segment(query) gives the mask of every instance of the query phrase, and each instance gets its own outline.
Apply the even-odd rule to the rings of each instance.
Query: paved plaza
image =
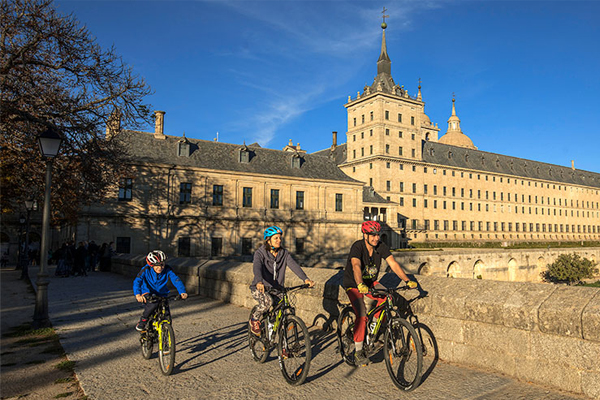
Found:
[[[336,351],[337,346],[334,334],[311,328],[313,355],[309,376],[304,384],[298,387],[289,386],[281,375],[275,353],[263,365],[253,361],[247,343],[247,325],[248,309],[198,296],[192,296],[186,301],[173,302],[171,307],[177,343],[176,367],[172,375],[167,377],[161,375],[155,354],[149,361],[142,358],[138,340],[139,334],[134,328],[142,310],[132,295],[132,279],[108,272],[92,272],[86,277],[59,278],[54,276],[51,266],[49,293],[50,317],[69,359],[76,362],[75,370],[81,386],[90,399],[256,399],[332,399],[355,398],[450,399],[583,399],[581,396],[558,392],[493,373],[463,367],[429,359],[424,367],[427,371],[424,381],[414,392],[402,393],[392,384],[380,353],[374,356],[370,366],[356,369],[342,363]],[[34,282],[37,271],[33,268],[31,275]]]

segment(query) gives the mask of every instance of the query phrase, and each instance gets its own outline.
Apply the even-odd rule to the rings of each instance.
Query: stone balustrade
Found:
[[[428,296],[413,302],[413,309],[419,319],[432,333],[441,360],[493,370],[520,379],[600,399],[600,288],[576,287],[528,282],[511,282],[416,275],[421,287],[428,292]],[[195,293],[250,308],[255,304],[248,287],[252,280],[252,264],[233,261],[213,261],[190,259],[170,259],[169,263],[185,283],[189,293]],[[347,297],[340,286],[343,274],[342,269],[306,268],[308,276],[317,282],[315,288],[297,292],[295,303],[298,315],[310,325],[335,328],[335,320],[341,306],[347,303]],[[144,257],[117,256],[113,258],[112,271],[134,277],[144,263]],[[388,286],[397,284],[397,277],[387,274],[380,280]],[[302,282],[289,270],[286,283],[294,285]],[[418,291],[406,292],[408,298],[416,296]]]

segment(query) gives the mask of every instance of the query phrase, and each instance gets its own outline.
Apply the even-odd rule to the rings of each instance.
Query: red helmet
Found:
[[[159,250],[154,250],[149,253],[146,258],[147,264],[153,267],[154,266],[164,263],[167,258],[167,257],[164,252],[163,252]]]
[[[381,227],[379,223],[375,221],[366,221],[362,223],[361,228],[362,233],[368,234],[372,233],[375,234],[379,234],[381,230]]]

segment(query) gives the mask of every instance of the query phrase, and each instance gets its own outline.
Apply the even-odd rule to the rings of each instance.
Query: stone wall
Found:
[[[421,323],[427,326],[441,360],[490,369],[519,379],[587,395],[593,398],[600,398],[600,288],[572,287],[538,283],[510,282],[430,276],[416,276],[428,296],[414,302],[413,308]],[[169,262],[185,283],[189,292],[221,300],[249,308],[255,304],[248,287],[252,279],[252,264],[239,262],[173,259]],[[315,288],[298,292],[295,303],[298,314],[309,324],[327,328],[335,327],[335,320],[341,306],[347,302],[347,298],[340,286],[343,270],[312,268],[306,270],[310,278],[317,282]],[[113,272],[134,276],[143,264],[143,257],[113,257]],[[287,283],[292,286],[302,282],[290,271]],[[397,283],[396,279],[388,274],[380,280],[390,286]],[[412,291],[409,297],[418,295],[417,291]]]

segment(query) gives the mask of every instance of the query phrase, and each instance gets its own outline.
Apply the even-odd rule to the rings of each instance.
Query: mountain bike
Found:
[[[397,288],[389,288],[381,289],[371,288],[371,294],[380,297],[386,297],[385,301],[368,312],[364,344],[363,349],[367,357],[374,354],[380,347],[375,344],[383,337],[383,347],[385,363],[391,379],[398,388],[405,391],[410,391],[416,388],[420,383],[423,360],[422,346],[419,337],[411,323],[402,317],[398,305],[403,297],[397,292],[401,290],[408,290],[407,285]],[[337,335],[339,352],[346,363],[352,366],[356,366],[354,360],[354,343],[353,334],[356,318],[352,305],[343,308],[338,318]],[[373,317],[379,312],[378,318]]]
[[[166,297],[162,297],[154,294],[145,296],[148,302],[158,302],[159,304],[157,308],[149,318],[146,329],[141,332],[140,339],[142,354],[145,359],[150,359],[153,352],[154,343],[158,343],[158,358],[161,371],[163,375],[169,375],[172,373],[175,361],[176,348],[175,343],[175,337],[172,325],[172,320],[168,305],[169,300],[178,300],[182,298],[178,295],[173,295]]]
[[[255,335],[248,327],[249,341],[249,346],[254,360],[261,363],[265,362],[271,350],[277,345],[279,365],[283,375],[287,382],[292,385],[299,385],[304,382],[308,374],[312,355],[310,337],[305,323],[295,315],[295,309],[290,298],[290,294],[298,290],[308,288],[308,283],[297,286],[284,288],[280,290],[270,288],[268,293],[280,297],[279,302],[263,315],[260,321],[261,331],[260,336]],[[258,306],[254,306],[250,314],[251,318]]]

